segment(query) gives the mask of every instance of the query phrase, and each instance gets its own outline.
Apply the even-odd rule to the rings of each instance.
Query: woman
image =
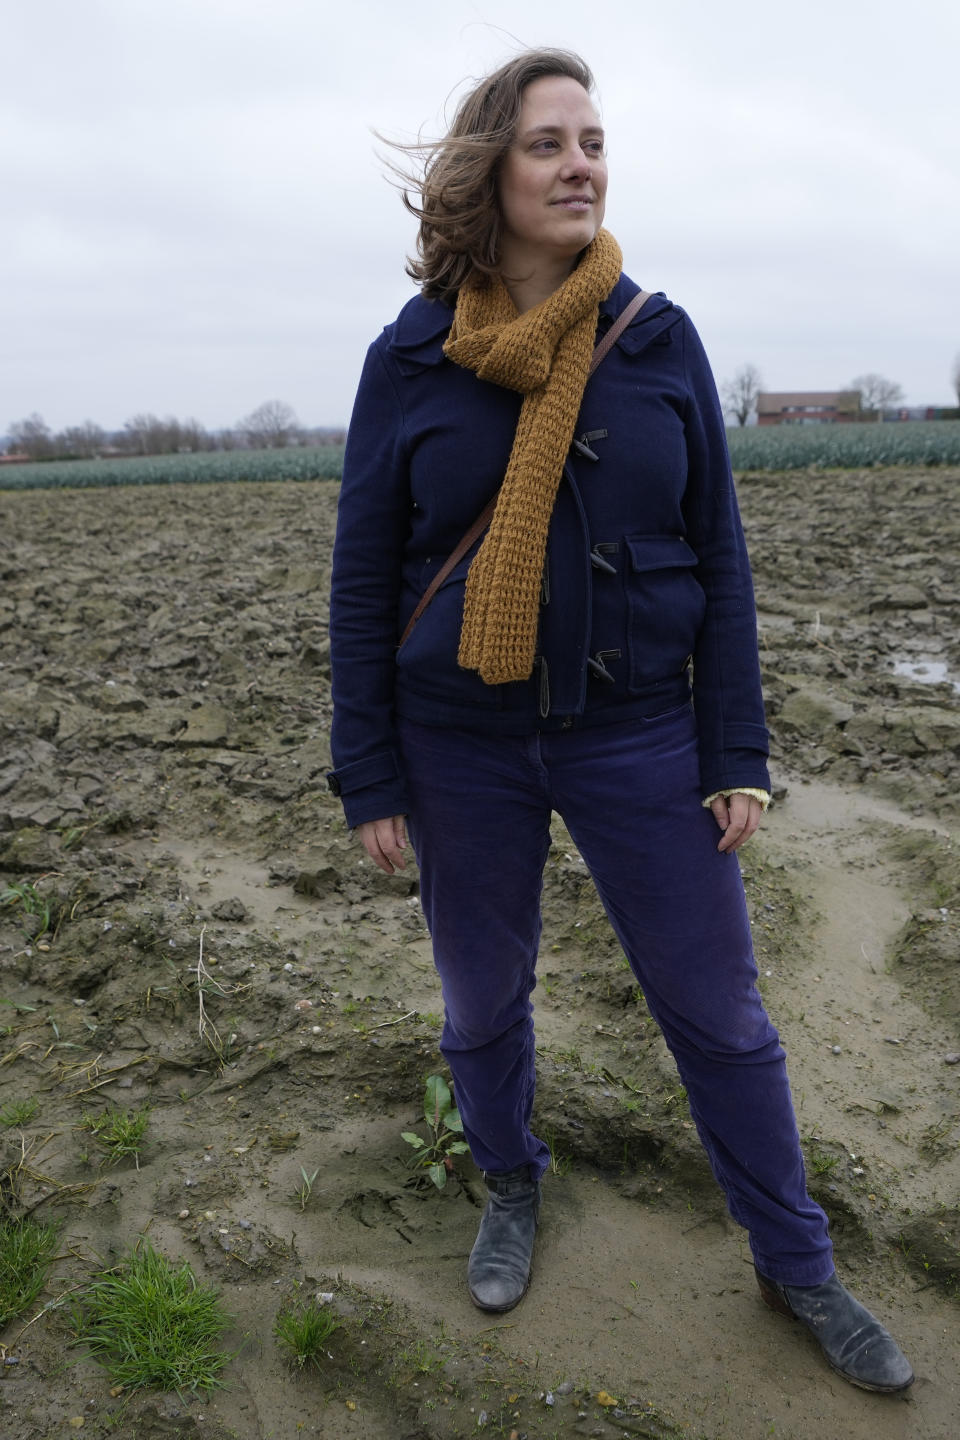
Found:
[[[350,426],[334,557],[331,615],[334,708],[332,785],[370,858],[388,874],[403,866],[408,822],[446,1008],[442,1041],[464,1127],[490,1194],[467,1270],[471,1297],[483,1310],[506,1312],[526,1293],[548,1147],[530,1131],[534,1084],[533,987],[551,810],[560,812],[589,869],[627,957],[676,1060],[698,1130],[733,1217],[748,1230],[763,1299],[812,1328],[834,1368],[857,1385],[894,1393],[914,1379],[894,1340],[835,1278],[825,1215],[808,1196],[781,1046],[760,1003],[736,851],[757,828],[769,791],[752,588],[715,388],[698,336],[684,313],[661,295],[648,298],[587,383],[593,347],[638,292],[602,222],[607,182],[604,140],[586,65],[568,52],[528,51],[474,87],[426,165],[419,215],[419,259],[408,268],[422,289],[370,348]],[[499,486],[493,521],[442,582],[397,650],[420,598]]]

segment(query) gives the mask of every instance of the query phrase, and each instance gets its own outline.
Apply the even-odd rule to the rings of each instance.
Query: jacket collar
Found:
[[[681,311],[661,292],[656,292],[646,303],[638,315],[634,317],[616,342],[618,348],[631,355],[637,354],[655,339],[669,329],[680,319]],[[639,290],[639,286],[626,274],[622,273],[611,294],[599,306],[601,328],[604,332]]]
[[[425,366],[438,364],[443,358],[442,347],[453,321],[453,308],[439,301],[416,296],[404,306],[393,325],[387,327],[387,349],[396,359],[401,371],[407,373]]]
[[[394,356],[401,371],[407,373],[441,363],[443,356],[443,345],[453,320],[453,308],[442,302],[415,296],[404,306],[393,325],[386,328],[388,351]],[[629,354],[636,354],[679,320],[681,311],[659,292],[644,306],[617,341],[618,347]],[[615,318],[640,288],[623,272],[612,292],[599,306],[602,329]]]

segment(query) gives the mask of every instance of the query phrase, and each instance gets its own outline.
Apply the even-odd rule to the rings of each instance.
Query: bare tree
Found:
[[[134,453],[142,455],[157,453],[155,447],[163,422],[156,416],[150,413],[139,413],[124,422],[124,429],[127,435],[127,444]]]
[[[263,403],[247,416],[238,422],[238,428],[244,435],[250,448],[283,448],[299,435],[299,422],[295,412],[290,406],[279,400],[272,400]]]
[[[208,433],[202,423],[194,417],[189,417],[179,424],[179,450],[184,451],[197,452],[215,448],[213,439]]]
[[[49,428],[41,416],[35,412],[24,419],[12,422],[8,428],[9,445],[10,453],[24,454],[35,460],[48,458],[54,454],[54,440]]]
[[[60,456],[75,458],[93,458],[101,453],[106,441],[106,436],[102,427],[90,420],[86,420],[80,425],[67,428],[55,436],[55,448]]]
[[[140,413],[125,421],[126,445],[133,453],[145,455],[172,454],[184,451],[193,451],[209,447],[205,429],[196,419],[190,418],[182,422],[172,415],[164,419],[150,413]]]
[[[755,408],[763,381],[759,371],[751,364],[745,364],[736,373],[733,378],[722,385],[721,394],[725,411],[734,415],[739,426],[744,427]]]
[[[900,385],[876,373],[871,372],[854,378],[850,383],[850,390],[859,391],[861,399],[861,409],[869,411],[876,411],[880,415],[885,407],[895,405],[903,399],[903,390]]]

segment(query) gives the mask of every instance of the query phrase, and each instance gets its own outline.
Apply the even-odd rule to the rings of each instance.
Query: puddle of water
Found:
[[[960,694],[960,681],[950,674],[947,664],[943,661],[930,659],[908,660],[905,659],[893,662],[893,674],[921,682],[933,684],[947,682],[951,683],[955,692]]]

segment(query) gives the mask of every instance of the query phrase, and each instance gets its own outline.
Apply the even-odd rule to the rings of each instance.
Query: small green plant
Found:
[[[418,1336],[409,1347],[400,1351],[397,1357],[397,1363],[405,1373],[424,1375],[438,1374],[444,1371],[446,1362],[444,1356],[440,1354],[431,1342]]]
[[[238,1038],[236,1032],[232,1031],[224,1038],[207,1012],[206,999],[207,994],[224,999],[246,987],[240,986],[225,988],[212,977],[204,961],[204,938],[206,926],[201,926],[197,965],[190,968],[190,974],[195,977],[198,1012],[198,1034],[200,1039],[212,1052],[221,1071],[230,1063],[234,1053],[234,1045]]]
[[[469,1147],[462,1139],[463,1127],[458,1110],[453,1105],[450,1089],[440,1075],[431,1075],[426,1079],[424,1095],[424,1118],[431,1133],[431,1141],[426,1141],[411,1131],[402,1132],[401,1138],[414,1148],[414,1154],[410,1162],[413,1167],[426,1169],[432,1183],[440,1190],[445,1186],[448,1174],[453,1170],[453,1156],[465,1153]]]
[[[103,1164],[110,1168],[127,1155],[133,1155],[138,1171],[140,1146],[149,1120],[150,1106],[144,1106],[137,1110],[126,1110],[114,1109],[106,1111],[99,1115],[85,1115],[81,1122],[82,1127],[90,1131],[106,1153]]]
[[[0,1110],[0,1125],[8,1128],[21,1127],[29,1123],[35,1116],[39,1108],[39,1101],[34,1098],[16,1102],[10,1102]]]
[[[112,828],[111,822],[118,817],[107,815],[101,815],[100,817],[82,826],[68,826],[60,828],[61,840],[61,849],[65,851],[80,848],[83,844],[88,834],[99,827],[103,827],[109,833]]]
[[[822,1138],[818,1135],[803,1136],[803,1146],[807,1165],[814,1175],[825,1175],[833,1171],[840,1163],[840,1156],[833,1154],[816,1142]]]
[[[309,1363],[321,1368],[323,1358],[330,1358],[325,1348],[330,1338],[339,1327],[339,1322],[327,1307],[313,1300],[300,1305],[292,1304],[278,1312],[273,1328],[273,1333],[282,1348],[288,1352],[288,1358],[299,1370]]]
[[[312,1196],[312,1188],[319,1172],[319,1166],[309,1176],[304,1167],[301,1167],[302,1182],[296,1191],[296,1195],[299,1202],[301,1211],[305,1210]]]
[[[926,1127],[919,1140],[917,1149],[929,1160],[934,1163],[956,1152],[956,1144],[952,1137],[960,1119],[957,1115],[944,1117],[944,1118]]]
[[[41,1224],[29,1217],[18,1219],[3,1216],[0,1220],[0,1330],[27,1307],[42,1290],[57,1246],[59,1227],[56,1223]]]
[[[223,1384],[219,1374],[232,1356],[217,1343],[232,1321],[223,1310],[218,1293],[211,1287],[199,1285],[188,1263],[177,1268],[146,1243],[131,1253],[114,1269],[102,1272],[73,1308],[73,1327],[77,1342],[85,1344],[93,1355],[107,1369],[113,1383],[130,1391],[147,1386],[175,1392],[206,1392]]]
[[[562,1177],[569,1173],[572,1165],[572,1157],[567,1155],[561,1155],[558,1150],[555,1130],[545,1132],[545,1139],[550,1151],[549,1171],[553,1176]]]
[[[52,912],[50,900],[39,892],[34,884],[30,882],[21,883],[4,887],[0,892],[0,909],[8,909],[19,908],[22,928],[28,938],[39,939],[51,930]]]

